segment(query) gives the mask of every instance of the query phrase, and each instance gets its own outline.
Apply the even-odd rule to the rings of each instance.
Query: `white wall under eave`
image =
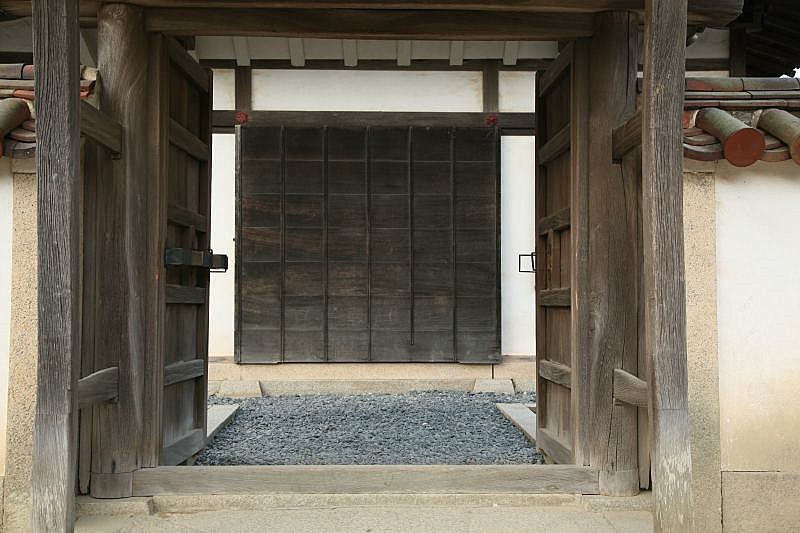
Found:
[[[760,163],[744,168],[735,168],[723,161],[717,166],[716,183],[717,212],[718,318],[721,459],[723,471],[800,471],[800,409],[798,405],[798,389],[800,382],[800,166],[788,161],[781,163]]]
[[[5,470],[8,382],[10,354],[10,321],[11,299],[11,261],[13,226],[12,220],[13,214],[13,176],[11,170],[11,159],[0,156],[0,477],[4,476]]]

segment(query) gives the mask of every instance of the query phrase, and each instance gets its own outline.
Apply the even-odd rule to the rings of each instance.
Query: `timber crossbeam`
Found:
[[[123,136],[123,128],[121,124],[82,99],[80,109],[80,129],[81,133],[102,145],[110,151],[113,158],[119,158],[122,152]]]

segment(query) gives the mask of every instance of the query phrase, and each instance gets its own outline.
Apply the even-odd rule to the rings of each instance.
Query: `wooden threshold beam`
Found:
[[[495,124],[490,115],[496,119],[496,126],[503,130],[524,130],[533,136],[535,130],[535,113],[494,113],[472,112],[363,112],[271,111],[250,111],[248,115],[247,126],[274,126],[309,127],[324,124],[345,127],[379,126],[394,127],[487,127]],[[218,130],[234,127],[236,111],[214,111],[212,115],[213,127]]]
[[[257,36],[360,39],[494,40],[565,40],[591,36],[593,25],[591,14],[574,13],[570,14],[558,13],[497,12],[488,17],[485,12],[477,11],[357,9],[342,10],[229,8],[188,9],[159,7],[147,9],[146,27],[149,31],[177,35]]]
[[[100,370],[78,380],[77,386],[78,402],[78,407],[83,408],[88,407],[94,404],[112,400],[118,397],[119,375],[119,368],[115,366]]]
[[[135,496],[151,496],[161,494],[196,494],[200,493],[225,494],[277,493],[283,492],[317,494],[428,494],[445,492],[477,494],[496,493],[553,493],[596,494],[598,489],[598,473],[590,469],[567,464],[563,465],[338,465],[222,466],[159,467],[138,470],[134,474],[133,489]]]
[[[84,100],[81,101],[80,118],[80,132],[107,148],[111,153],[113,158],[118,158],[122,152],[123,134],[123,129],[120,123],[99,110]]]

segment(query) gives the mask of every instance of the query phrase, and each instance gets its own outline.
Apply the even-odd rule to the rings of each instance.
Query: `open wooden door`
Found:
[[[210,248],[210,228],[211,186],[210,143],[211,73],[197,64],[175,40],[155,35],[152,48],[151,78],[158,93],[156,100],[156,134],[160,139],[161,203],[160,215],[162,222],[161,242],[163,267],[159,290],[163,303],[163,330],[160,334],[160,357],[156,358],[154,372],[162,378],[161,393],[153,410],[160,419],[152,425],[159,430],[150,460],[162,465],[180,464],[205,446],[206,435],[208,340],[208,294],[210,269],[227,267],[225,258],[214,256]]]
[[[585,42],[574,42],[564,48],[548,70],[537,78],[536,116],[537,120],[536,146],[536,255],[537,259],[536,288],[537,420],[537,443],[548,459],[561,464],[588,464],[581,444],[585,442],[586,402],[585,391],[586,369],[580,357],[583,352],[585,322],[580,315],[583,310],[577,303],[585,301],[579,294],[586,287],[585,222],[586,181],[585,148],[585,120],[589,102],[585,94],[579,94],[586,83],[579,78],[587,67]]]

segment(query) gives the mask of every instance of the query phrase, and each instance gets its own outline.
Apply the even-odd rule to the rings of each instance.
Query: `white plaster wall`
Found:
[[[213,134],[212,139],[212,200],[211,223],[211,246],[215,253],[227,255],[229,260],[228,271],[224,273],[211,273],[210,280],[209,315],[209,356],[232,356],[234,344],[235,256],[235,134]]]
[[[800,167],[790,161],[782,163],[760,163],[740,170],[726,163],[719,163],[716,186],[717,208],[718,320],[721,451],[722,470],[757,471],[761,470],[800,471],[800,408],[798,404],[798,388],[800,381]]]
[[[13,188],[13,180],[9,158],[0,157],[0,476],[5,475],[5,469],[8,383],[10,352],[11,267]]]
[[[309,70],[274,70],[254,69],[252,83],[252,103],[254,109],[263,110],[328,111],[482,111],[482,74],[478,72],[449,71],[443,72],[409,71]]]
[[[469,72],[253,70],[253,108],[267,110],[442,111],[481,111],[483,107],[481,72]],[[504,195],[501,209],[503,306],[503,351],[510,354],[534,354],[533,275],[517,273],[517,254],[533,250],[533,138],[504,139],[502,156],[503,174],[502,190],[513,192]],[[213,135],[212,184],[212,249],[229,256],[229,272],[212,274],[210,302],[210,341],[209,352],[211,356],[231,356],[233,352],[234,319],[235,143],[233,135]],[[499,81],[500,110],[505,111],[533,111],[533,73],[501,73]],[[234,105],[234,83],[230,69],[216,69],[214,73],[214,106],[218,109],[232,109]]]
[[[534,274],[520,273],[518,262],[520,253],[529,253],[535,250],[534,205],[534,167],[535,137],[503,137],[501,141],[501,297],[502,319],[502,353],[508,355],[520,355],[535,354],[535,307],[534,302],[535,278]],[[529,268],[530,264],[523,259],[523,268]]]

